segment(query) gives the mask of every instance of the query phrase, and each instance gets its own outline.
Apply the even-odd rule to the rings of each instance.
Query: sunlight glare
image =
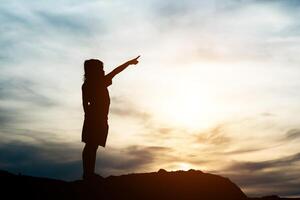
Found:
[[[200,89],[194,86],[185,87],[179,86],[176,92],[166,97],[166,101],[162,101],[163,104],[160,112],[172,125],[176,126],[180,126],[189,129],[197,129],[205,127],[211,119],[211,114],[213,107],[213,102],[209,101],[209,95],[206,95],[204,89]]]
[[[191,169],[191,166],[187,163],[179,163],[179,167],[178,165],[179,170],[187,171]]]

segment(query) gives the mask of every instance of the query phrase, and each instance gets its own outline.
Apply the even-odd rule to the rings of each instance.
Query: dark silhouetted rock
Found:
[[[168,172],[164,169],[161,169],[157,172],[160,173],[166,173]]]
[[[241,200],[248,199],[244,193],[233,183],[227,178],[194,170],[184,171],[168,172],[161,168],[158,172],[148,173],[132,174],[117,176],[110,176],[106,178],[98,177],[92,181],[88,182],[80,180],[71,182],[20,175],[15,175],[5,171],[0,171],[0,177],[1,199],[53,199],[57,200],[61,199],[84,200],[92,199],[107,200]],[[271,200],[279,199],[275,196],[271,197],[259,198],[250,198],[253,199],[262,199]]]
[[[184,199],[182,200],[191,199],[230,199],[232,200],[245,199],[246,197],[242,191],[234,184],[229,179],[214,175],[202,173],[201,171],[187,171],[168,172],[160,169],[158,173],[131,174],[120,176],[112,176],[107,178],[105,186],[106,188],[106,193],[108,198],[117,199],[123,198],[128,199],[143,199],[147,200],[154,199]],[[114,191],[120,192],[118,194]]]

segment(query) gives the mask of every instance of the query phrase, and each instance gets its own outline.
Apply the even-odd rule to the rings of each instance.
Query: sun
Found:
[[[179,163],[178,166],[179,170],[187,171],[191,169],[191,168],[190,164],[186,163],[182,162],[184,163]]]
[[[175,92],[167,97],[168,101],[162,101],[162,105],[159,113],[161,113],[168,122],[175,126],[180,126],[187,129],[199,129],[202,125],[207,124],[208,120],[210,120],[210,109],[214,107],[211,103],[203,93],[195,88],[191,87],[183,88],[185,89],[179,87]]]
[[[160,88],[157,89],[156,95],[152,100],[155,109],[155,115],[160,122],[163,122],[175,128],[184,129],[191,131],[193,131],[209,127],[222,117],[223,110],[228,107],[223,107],[223,100],[221,95],[223,91],[220,88],[220,83],[218,80],[220,75],[213,73],[207,70],[207,66],[203,67],[205,63],[195,63],[183,70],[176,70],[169,76],[164,81]],[[214,69],[216,66],[212,66]]]

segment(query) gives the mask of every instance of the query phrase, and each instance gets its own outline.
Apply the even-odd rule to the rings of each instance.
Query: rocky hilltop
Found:
[[[240,188],[228,179],[217,175],[206,173],[196,170],[168,172],[162,169],[157,172],[147,173],[132,174],[117,176],[110,176],[106,178],[99,177],[93,181],[87,182],[80,180],[69,182],[58,180],[20,175],[15,175],[5,171],[0,171],[0,186],[2,199],[53,199],[57,200],[61,199],[84,200],[92,199],[111,200],[245,200],[250,199],[242,192]],[[271,200],[280,198],[275,196],[260,198],[252,198],[252,200],[257,199],[262,199]]]

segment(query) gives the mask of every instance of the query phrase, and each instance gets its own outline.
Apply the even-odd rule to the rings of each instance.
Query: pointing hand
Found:
[[[138,64],[139,60],[138,62],[138,58],[141,56],[137,56],[137,57],[133,59],[128,61],[127,63],[130,65],[134,64],[134,65]]]

